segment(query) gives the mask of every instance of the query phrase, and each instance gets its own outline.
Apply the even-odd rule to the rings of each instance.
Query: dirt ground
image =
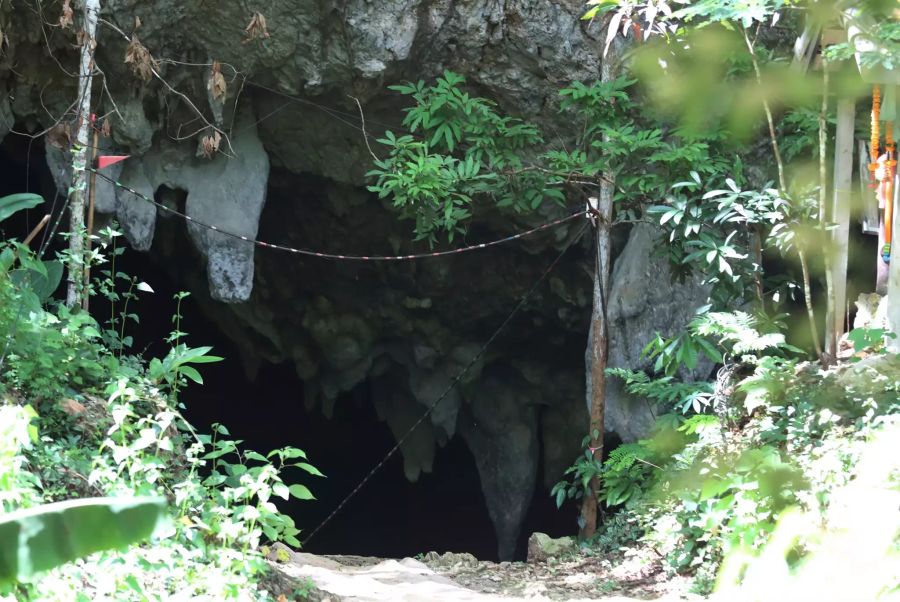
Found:
[[[297,580],[311,580],[319,590],[309,598],[317,601],[396,602],[585,601],[613,602],[699,600],[704,598],[687,593],[688,584],[684,579],[667,577],[658,562],[637,553],[610,558],[593,557],[582,552],[575,552],[535,562],[481,562],[469,554],[431,552],[416,559],[387,559],[351,556],[318,556],[284,550],[275,564],[283,574]]]

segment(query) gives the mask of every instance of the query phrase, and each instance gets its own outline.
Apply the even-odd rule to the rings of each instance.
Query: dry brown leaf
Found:
[[[82,414],[86,411],[86,407],[81,403],[73,399],[68,398],[60,401],[59,404],[60,409],[69,416],[76,416]]]
[[[73,10],[70,4],[70,0],[64,0],[60,16],[58,21],[59,25],[62,29],[68,29],[74,22],[74,15]]]
[[[211,158],[218,150],[222,139],[221,135],[217,130],[212,133],[202,137],[200,143],[198,150],[198,155],[207,158]]]
[[[224,98],[227,90],[226,81],[221,72],[221,66],[218,61],[214,61],[212,64],[210,76],[208,83],[208,88],[213,98],[217,100]]]
[[[109,118],[104,118],[101,125],[101,135],[106,138],[110,137],[111,133],[111,124]]]
[[[241,42],[245,44],[253,40],[260,38],[264,39],[269,38],[269,34],[267,30],[266,18],[259,12],[254,12],[250,21],[244,31],[247,37]]]
[[[153,74],[153,70],[156,66],[156,63],[149,51],[139,40],[136,35],[132,35],[131,40],[126,48],[124,62],[130,65],[133,73],[140,78],[146,81],[150,80]]]
[[[46,134],[46,141],[58,149],[68,149],[71,145],[71,130],[69,124],[60,122],[48,130]]]
[[[134,19],[134,26],[133,31],[135,31],[139,28],[141,27],[142,23],[141,19],[136,15]]]

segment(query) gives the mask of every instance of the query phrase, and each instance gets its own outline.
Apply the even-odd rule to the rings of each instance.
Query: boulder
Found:
[[[544,562],[551,558],[556,558],[573,553],[578,549],[577,543],[573,537],[552,538],[548,535],[540,532],[535,532],[528,538],[527,553],[527,562],[532,563]]]

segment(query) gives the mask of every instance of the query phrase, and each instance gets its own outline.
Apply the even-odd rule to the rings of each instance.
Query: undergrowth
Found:
[[[168,501],[169,520],[150,542],[124,550],[101,552],[49,571],[32,582],[0,587],[0,600],[63,601],[205,599],[271,600],[305,599],[310,585],[273,580],[264,553],[266,545],[277,542],[299,547],[299,531],[290,517],[280,512],[275,501],[293,498],[312,500],[314,494],[298,480],[305,475],[323,476],[307,460],[303,450],[290,446],[264,452],[247,449],[222,425],[215,425],[212,433],[199,433],[182,417],[178,394],[189,382],[203,383],[197,367],[218,360],[207,347],[188,347],[180,330],[180,302],[184,295],[177,296],[170,352],[163,358],[149,359],[123,353],[131,341],[125,335],[126,307],[101,325],[88,312],[74,311],[38,294],[34,287],[22,286],[10,275],[36,261],[24,247],[5,246],[0,274],[0,344],[4,352],[0,389],[0,508],[4,512],[66,499],[105,496],[163,495]],[[126,292],[119,294],[109,277],[97,288],[114,303],[149,288],[129,278]]]
[[[843,573],[852,584],[853,574],[836,560],[827,535],[840,526],[832,500],[841,498],[860,478],[860,463],[875,441],[900,437],[900,357],[875,344],[854,360],[829,370],[790,357],[794,350],[784,344],[783,337],[759,335],[750,316],[737,312],[730,319],[714,318],[719,327],[709,328],[710,318],[701,318],[705,331],[695,326],[688,331],[711,336],[719,355],[732,358],[729,382],[723,383],[683,383],[666,372],[665,363],[656,362],[662,373],[656,377],[640,372],[613,370],[631,393],[647,396],[669,412],[659,416],[653,433],[645,439],[615,447],[601,464],[588,450],[569,470],[570,477],[553,488],[558,503],[584,495],[590,478],[597,474],[601,481],[600,498],[612,513],[587,548],[603,554],[643,547],[670,572],[692,575],[696,592],[708,593],[742,583],[767,543],[780,549],[786,585],[827,557],[836,562],[830,571]],[[885,458],[875,467],[877,490],[865,492],[873,509],[884,496],[894,500],[900,493],[900,473],[895,459]],[[889,549],[877,551],[874,558],[882,562],[900,550],[900,532],[894,511],[877,518],[888,533]],[[900,591],[900,570],[874,572],[866,590],[880,595]],[[684,400],[702,385],[707,401],[698,406]],[[780,526],[790,516],[802,516],[802,528]],[[647,354],[668,346],[666,340],[648,345]],[[791,528],[791,545],[782,544],[784,530]],[[733,337],[735,324],[752,331]],[[756,582],[757,592],[773,592]]]

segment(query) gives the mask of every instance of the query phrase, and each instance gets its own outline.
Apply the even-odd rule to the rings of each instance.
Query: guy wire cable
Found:
[[[386,454],[360,482],[314,530],[302,542],[304,546],[326,525],[330,522],[333,518],[361,489],[382,466],[399,450],[401,446],[408,438],[424,421],[436,407],[453,389],[470,369],[481,359],[488,348],[518,313],[533,294],[547,277],[555,268],[568,250],[579,240],[590,223],[586,221],[553,261],[544,271],[531,287],[520,299],[512,311],[487,340],[479,350],[436,399]]]

